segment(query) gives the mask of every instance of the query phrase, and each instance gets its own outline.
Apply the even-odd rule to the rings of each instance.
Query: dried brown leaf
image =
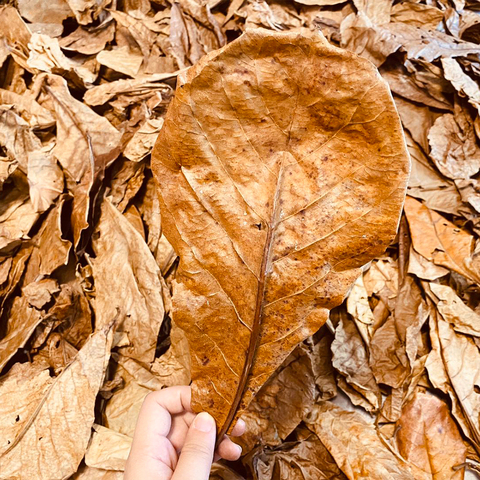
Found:
[[[59,77],[50,76],[45,88],[54,105],[57,122],[57,141],[53,153],[58,160],[69,177],[68,186],[74,196],[72,212],[72,224],[75,248],[79,246],[82,233],[89,225],[91,213],[91,200],[96,194],[99,187],[98,181],[103,179],[104,171],[117,157],[120,151],[120,145],[121,135],[105,118],[100,116],[84,104],[72,97],[64,80]]]
[[[113,332],[110,326],[93,335],[74,360],[55,380],[42,396],[22,429],[12,441],[8,448],[0,457],[0,470],[3,477],[11,479],[39,479],[48,478],[53,480],[67,478],[76,472],[87,447],[94,419],[94,409],[96,396],[103,381],[110,354]],[[65,409],[68,404],[68,422],[65,416]],[[15,397],[10,397],[10,401],[15,402]]]
[[[28,421],[34,413],[39,403],[49,388],[53,380],[50,376],[48,369],[48,365],[44,363],[30,363],[18,363],[13,366],[6,375],[0,378],[0,395],[3,400],[0,404],[0,436],[1,440],[0,449],[0,455],[6,451],[14,440],[27,425]]]
[[[86,55],[93,55],[98,53],[104,49],[107,43],[111,42],[113,40],[115,31],[115,25],[111,18],[108,18],[98,26],[86,27],[79,26],[76,30],[67,36],[60,39],[59,42],[60,47],[65,50],[74,51]]]
[[[455,115],[451,114],[446,114],[438,118],[430,129],[428,136],[431,149],[430,156],[442,174],[451,179],[466,179],[476,174],[480,168],[480,148],[477,144],[472,120],[466,111],[459,108],[455,110]]]
[[[279,445],[299,424],[312,410],[315,400],[315,379],[313,371],[313,358],[311,349],[302,344],[297,347],[285,361],[283,366],[275,373],[261,389],[242,416],[247,426],[246,433],[236,441],[243,447],[244,453],[249,452],[257,444],[273,446]]]
[[[381,395],[369,364],[368,353],[367,349],[354,321],[346,315],[341,315],[335,331],[335,339],[331,345],[332,353],[332,364],[345,378],[346,382],[361,395],[364,396],[370,405],[368,411],[376,410],[380,407],[381,401]]]
[[[450,323],[457,332],[475,336],[480,336],[480,316],[470,308],[458,297],[453,289],[445,285],[441,285],[434,283],[430,283],[429,286],[436,298],[435,299],[437,308],[444,320]]]
[[[397,432],[396,438],[399,452],[410,464],[417,480],[464,480],[464,470],[456,468],[466,461],[466,448],[456,425],[450,414],[447,404],[430,393],[417,390],[415,395],[402,411],[402,415],[397,424]]]
[[[64,189],[64,176],[62,171],[53,155],[46,151],[37,151],[28,154],[28,171],[27,176],[29,187],[29,193],[35,212],[45,212],[54,202]]]
[[[147,363],[154,360],[158,333],[164,317],[164,307],[162,293],[161,273],[145,241],[129,222],[106,198],[103,203],[99,223],[93,236],[92,246],[97,258],[91,259],[95,284],[95,307],[97,328],[103,327],[114,317],[117,310],[121,313],[117,332],[122,332],[128,337],[128,345],[121,350],[123,354]],[[114,268],[115,275],[111,275]]]
[[[261,480],[308,480],[312,479],[323,480],[343,480],[347,478],[341,471],[326,448],[314,433],[297,442],[287,442],[274,449],[261,451],[256,455],[254,464],[256,479]]]
[[[17,5],[19,11],[23,18],[32,23],[46,23],[61,24],[67,17],[72,16],[72,12],[68,5],[66,0],[18,0]]]
[[[432,349],[427,360],[426,366],[429,377],[433,385],[449,395],[452,402],[452,412],[467,437],[472,440],[477,450],[480,448],[480,427],[479,423],[480,413],[480,352],[471,338],[460,333],[456,333],[452,325],[436,315],[432,315],[430,322],[430,337],[432,344]]]
[[[77,22],[81,25],[87,25],[91,23],[96,20],[105,7],[111,3],[111,0],[66,0],[71,10],[75,15]]]
[[[438,265],[446,267],[478,283],[480,279],[476,266],[472,260],[474,238],[467,232],[461,229],[421,203],[407,195],[405,203],[405,211],[409,225],[414,249],[426,258]]]
[[[366,478],[373,480],[414,480],[405,462],[395,456],[384,444],[378,435],[373,425],[368,423],[356,412],[346,411],[337,406],[327,402],[319,402],[312,414],[308,427],[316,433],[346,477],[350,480],[358,480]]]
[[[117,471],[123,471],[132,443],[132,438],[96,424],[93,426],[94,430],[88,448],[85,454],[85,464],[90,467],[106,470]]]
[[[249,32],[189,70],[170,107],[153,154],[153,170],[158,183],[164,232],[181,258],[174,290],[174,318],[186,332],[192,349],[192,372],[195,409],[206,409],[215,415],[221,432],[230,426],[238,410],[244,410],[254,394],[299,341],[317,330],[327,318],[327,310],[341,302],[361,266],[384,249],[395,233],[408,170],[408,158],[398,118],[388,89],[371,64],[331,46],[320,34],[275,34],[262,30]],[[346,163],[343,155],[347,152],[358,160]],[[230,334],[223,333],[227,324]]]

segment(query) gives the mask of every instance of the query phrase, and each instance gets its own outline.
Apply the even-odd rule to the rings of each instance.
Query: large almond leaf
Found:
[[[261,29],[250,31],[221,50],[208,54],[182,77],[153,152],[152,167],[158,185],[164,233],[181,258],[174,286],[174,319],[185,331],[191,347],[194,408],[208,410],[216,419],[221,433],[227,430],[252,397],[298,343],[316,331],[327,320],[329,310],[341,302],[359,272],[358,268],[382,252],[394,237],[405,192],[409,161],[401,125],[388,87],[370,62],[330,45],[320,33],[274,33]]]

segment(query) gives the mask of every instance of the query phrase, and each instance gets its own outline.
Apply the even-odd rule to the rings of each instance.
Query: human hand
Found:
[[[225,436],[215,451],[216,429],[214,418],[205,412],[196,415],[191,410],[191,389],[188,385],[163,389],[149,394],[144,401],[138,418],[131,450],[125,467],[124,480],[208,480],[212,462],[221,458],[234,461],[241,456],[241,448]],[[245,429],[244,421],[239,420],[232,432],[233,437],[241,435]]]

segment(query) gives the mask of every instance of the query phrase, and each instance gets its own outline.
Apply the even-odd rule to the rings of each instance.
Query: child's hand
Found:
[[[237,460],[241,454],[241,448],[225,437],[215,452],[216,429],[213,417],[206,413],[195,414],[190,410],[191,390],[187,385],[165,389],[151,393],[145,399],[138,418],[132,446],[126,465],[124,480],[208,480],[212,462],[222,458],[229,460]],[[245,423],[240,420],[233,430],[232,435],[239,436],[245,431]]]

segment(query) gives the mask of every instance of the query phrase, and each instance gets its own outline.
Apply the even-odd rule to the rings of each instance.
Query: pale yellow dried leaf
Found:
[[[462,422],[457,416],[454,407],[453,411],[462,426],[464,434],[475,442],[478,447],[480,443],[480,427],[479,423],[480,413],[480,396],[479,392],[480,386],[480,353],[477,346],[471,338],[460,333],[456,333],[453,326],[437,316],[437,325],[440,350],[445,373],[451,386],[447,391],[452,398],[452,402],[456,405],[463,415],[466,421]]]
[[[107,19],[98,26],[86,27],[79,26],[76,30],[67,36],[60,39],[59,42],[60,47],[65,50],[74,51],[86,55],[95,55],[104,49],[107,43],[111,42],[113,40],[115,31],[115,24],[112,19],[107,17]]]
[[[0,455],[7,450],[22,430],[26,427],[29,420],[35,412],[42,398],[49,388],[54,379],[50,375],[48,369],[48,364],[42,363],[17,363],[9,370],[7,374],[0,378],[0,396],[3,400],[0,403]]]
[[[112,397],[107,401],[103,417],[105,426],[115,431],[128,436],[133,437],[135,430],[137,419],[142,405],[145,398],[152,390],[140,385],[122,368],[120,374],[124,380],[125,384],[122,388],[114,392]]]
[[[432,5],[425,5],[420,3],[406,2],[401,2],[393,6],[391,12],[391,21],[406,24],[410,24],[417,27],[430,30],[436,30],[443,17],[443,11]]]
[[[163,125],[163,118],[150,118],[143,123],[126,146],[123,153],[125,157],[132,161],[136,161],[137,162],[143,160],[152,150],[159,133]]]
[[[37,281],[31,283],[26,286],[22,289],[22,293],[27,299],[30,306],[34,307],[40,311],[51,299],[53,294],[58,292],[60,289],[56,280],[52,278],[42,278]]]
[[[405,211],[409,225],[414,249],[420,254],[436,264],[453,270],[476,282],[480,281],[480,277],[472,261],[474,238],[466,231],[461,229],[434,211],[429,209],[411,197],[407,196],[405,204]]]
[[[125,470],[125,465],[132,443],[132,438],[109,429],[100,425],[93,425],[94,430],[88,448],[85,454],[85,464],[90,467],[106,470],[121,471]]]
[[[430,152],[430,156],[442,174],[451,179],[466,179],[476,174],[480,168],[480,148],[476,142],[476,137],[472,122],[467,111],[459,110],[452,114],[448,113],[436,119],[428,134],[429,143],[431,148]]]
[[[110,470],[106,470],[89,467],[85,465],[82,465],[77,472],[77,473],[72,476],[70,480],[123,480],[123,472],[121,472]]]
[[[367,272],[363,275],[363,280],[368,296],[372,296],[372,294],[379,294],[391,298],[395,298],[398,291],[398,269],[397,262],[391,258],[374,260]]]
[[[158,332],[163,321],[164,309],[162,294],[161,272],[143,238],[120,212],[113,206],[109,200],[105,199],[102,204],[101,216],[93,237],[92,246],[97,258],[91,259],[96,292],[95,305],[97,328],[106,324],[114,317],[117,310],[121,313],[117,330],[126,334],[130,345],[121,350],[123,354],[147,363],[154,361]]]
[[[191,381],[190,363],[191,364],[189,347],[187,338],[183,330],[178,327],[173,320],[170,335],[171,343],[170,348],[163,355],[156,359],[152,365],[151,369],[158,379],[162,382],[163,386],[189,385]]]
[[[51,113],[36,102],[34,98],[29,94],[20,95],[10,91],[2,89],[0,89],[0,104],[5,105],[12,105],[15,109],[26,122],[28,122],[29,126],[36,129],[49,128],[55,124],[55,120]]]
[[[372,335],[371,327],[375,321],[368,300],[368,294],[365,287],[363,279],[363,275],[360,275],[353,285],[346,302],[347,310],[353,318],[365,343],[368,345]]]
[[[273,446],[280,445],[288,436],[312,410],[316,396],[312,354],[311,349],[301,343],[287,358],[284,363],[262,388],[241,417],[246,422],[246,433],[238,439],[238,443],[242,446],[245,452],[249,451],[257,444]]]
[[[453,289],[446,285],[441,285],[434,282],[429,284],[431,290],[438,299],[436,303],[437,308],[444,320],[450,323],[456,331],[462,333],[479,337],[480,335],[480,315],[470,308],[458,297]]]
[[[70,9],[66,0],[17,0],[17,6],[19,11],[23,18],[32,23],[47,23],[60,24],[68,17],[73,15],[71,9]]]
[[[59,73],[59,71],[65,74],[72,71],[87,84],[93,84],[97,78],[97,74],[91,67],[91,63],[73,59],[66,57],[61,50],[58,40],[43,34],[33,33],[29,43],[30,54],[27,61],[28,66],[34,69],[49,73]]]
[[[446,268],[436,265],[435,264],[416,252],[412,247],[409,254],[408,273],[413,274],[422,279],[432,281],[447,275],[450,271]]]
[[[357,11],[361,12],[367,16],[374,24],[379,25],[385,24],[390,22],[390,17],[392,6],[392,0],[353,0],[353,2],[357,10]]]
[[[134,96],[148,93],[153,94],[157,92],[168,94],[172,91],[171,87],[162,82],[177,77],[178,72],[171,73],[163,73],[144,76],[134,79],[124,79],[106,83],[93,87],[86,92],[84,96],[84,100],[87,105],[95,106],[102,105],[116,96],[123,95]]]
[[[134,51],[125,46],[123,47],[115,48],[111,50],[103,50],[97,54],[96,58],[99,63],[111,69],[131,77],[135,77],[138,73],[144,57],[141,54]]]
[[[346,411],[337,406],[327,402],[320,402],[315,408],[309,420],[308,427],[317,434],[319,438],[332,456],[339,467],[349,480],[359,480],[368,478],[370,480],[414,480],[406,463],[392,453],[385,445],[377,434],[374,426],[366,422],[359,413]]]
[[[19,244],[21,240],[27,240],[30,231],[38,219],[40,215],[34,208],[28,193],[28,186],[26,177],[17,169],[10,177],[13,181],[8,186],[4,186],[2,193],[2,204],[0,207],[0,251],[7,253]]]
[[[29,185],[29,192],[32,204],[35,211],[41,213],[47,210],[54,202],[59,195],[63,192],[64,186],[64,175],[54,156],[47,151],[37,150],[28,154],[28,170],[27,177]]]
[[[68,263],[69,254],[71,246],[71,242],[63,238],[62,225],[62,214],[66,197],[64,196],[59,199],[57,203],[49,212],[43,222],[38,232],[33,239],[34,247],[24,275],[24,284],[27,285],[35,280],[39,277],[48,276],[58,268]]]
[[[346,382],[369,402],[371,406],[368,410],[376,410],[380,407],[381,401],[381,394],[369,363],[369,353],[357,327],[355,322],[346,315],[340,317],[335,332],[335,338],[331,345],[332,355],[332,366],[345,377]],[[370,310],[372,323],[373,321],[373,315]]]
[[[95,333],[80,351],[73,361],[55,380],[43,396],[25,426],[6,451],[0,457],[0,471],[3,477],[13,480],[45,480],[61,480],[70,476],[76,472],[86,450],[94,420],[94,410],[97,393],[103,382],[109,358],[113,333],[110,326]]]
[[[28,167],[28,153],[41,149],[42,145],[39,138],[34,134],[32,129],[28,123],[16,113],[14,107],[6,105],[0,107],[0,144],[5,148],[8,158],[18,164],[23,173],[27,173]]]
[[[444,71],[445,78],[450,81],[460,95],[467,97],[469,102],[478,110],[480,110],[480,89],[477,82],[475,81],[463,71],[458,61],[453,58],[442,58],[441,60]]]
[[[98,18],[99,15],[103,10],[106,7],[110,4],[112,0],[66,0],[72,12],[74,13],[78,23],[82,25],[87,25],[91,23]]]

